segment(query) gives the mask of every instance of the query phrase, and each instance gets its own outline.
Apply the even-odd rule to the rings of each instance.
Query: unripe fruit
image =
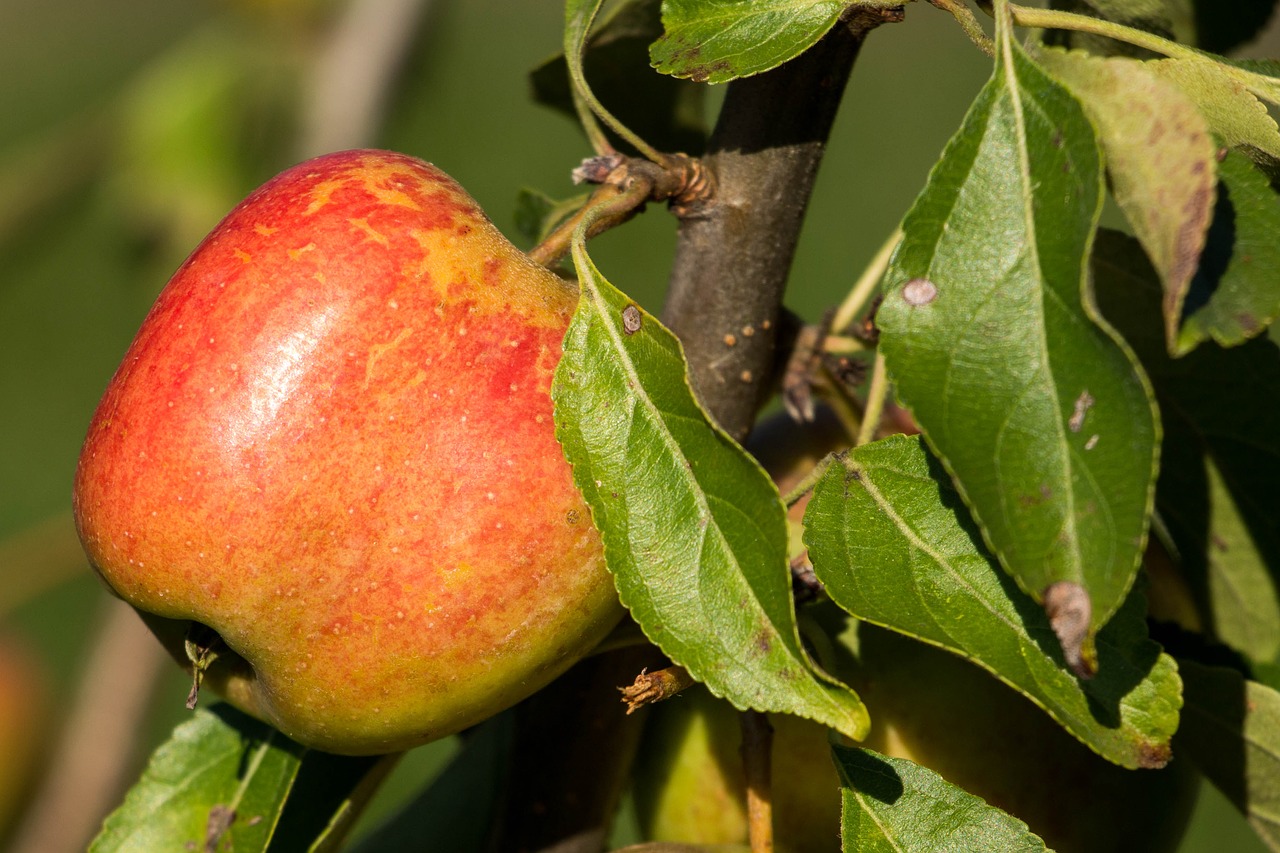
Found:
[[[855,661],[841,645],[834,669],[860,693],[872,717],[871,733],[862,745],[893,757],[910,759],[1026,822],[1053,849],[1065,853],[1177,850],[1200,784],[1196,770],[1178,759],[1162,770],[1127,770],[1104,760],[1065,732],[1042,711],[970,663],[948,653],[865,623],[859,630],[859,658]],[[635,797],[641,828],[651,838],[688,843],[745,843],[747,831],[736,712],[698,687],[657,707],[642,747]],[[773,788],[775,844],[784,853],[834,853],[840,849],[838,781],[830,753],[828,729],[797,717],[774,715]]]
[[[535,692],[592,648],[622,613],[594,530],[554,435],[549,387],[577,290],[526,258],[497,231],[466,192],[435,167],[406,156],[376,150],[327,155],[289,169],[249,196],[205,239],[162,292],[109,386],[89,429],[75,483],[76,522],[92,564],[111,588],[139,610],[179,659],[191,624],[210,627],[225,643],[205,682],[303,744],[340,753],[369,754],[405,749],[471,725]]]
[[[1051,848],[1062,853],[1104,853],[1108,851],[1175,851],[1185,830],[1199,788],[1199,776],[1186,760],[1175,757],[1169,766],[1159,770],[1128,770],[1105,760],[1071,736],[1039,708],[974,665],[939,649],[864,623],[859,629],[859,675],[849,681],[864,699],[872,716],[871,734],[863,745],[891,756],[909,758],[1026,822]]]
[[[699,684],[653,709],[638,761],[633,790],[638,820],[644,837],[659,841],[711,844],[745,843],[749,838],[743,763],[740,751],[740,714],[730,704],[714,697]],[[772,808],[776,849],[781,853],[824,853],[840,850],[840,804],[839,781],[824,726],[790,715],[771,715],[769,721],[774,731],[772,753]]]

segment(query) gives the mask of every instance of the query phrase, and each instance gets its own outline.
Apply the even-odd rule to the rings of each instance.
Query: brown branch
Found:
[[[392,85],[432,4],[430,0],[352,0],[342,10],[328,35],[327,41],[320,53],[307,88],[298,143],[300,154],[304,158],[341,149],[363,147],[373,143],[381,124]]]
[[[716,181],[713,199],[683,207],[670,286],[662,321],[680,337],[688,359],[693,387],[710,414],[735,438],[743,440],[771,385],[782,299],[803,220],[817,172],[844,88],[866,33],[880,23],[901,18],[901,11],[857,11],[802,55],[769,72],[731,82],[703,163]]]
[[[168,657],[131,607],[113,598],[104,602],[103,623],[93,643],[77,692],[48,770],[12,845],[12,853],[35,853],[85,849],[107,812],[117,804],[143,728],[138,722],[144,718],[156,682]]]
[[[773,739],[773,730],[764,714],[752,710],[741,713],[742,742],[741,749],[745,779],[749,837],[751,853],[774,853],[772,805],[771,759]]]

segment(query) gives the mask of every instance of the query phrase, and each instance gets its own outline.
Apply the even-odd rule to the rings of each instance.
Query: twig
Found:
[[[837,310],[832,322],[832,330],[837,333],[842,333],[849,329],[872,297],[882,278],[894,251],[903,236],[900,228],[895,230],[877,251]]]
[[[878,350],[872,370],[872,374],[862,421],[855,446],[861,446],[873,440],[880,425],[888,390],[887,373],[883,353]]]
[[[992,41],[968,7],[960,0],[928,0],[932,5],[948,13],[953,17],[973,43],[988,56],[994,56],[994,46]]]
[[[515,709],[516,730],[510,755],[506,800],[490,849],[505,851],[541,851],[545,853],[599,853],[605,848],[608,832],[627,783],[647,713],[625,714],[613,691],[618,683],[646,666],[661,666],[664,660],[657,649],[636,647],[586,659]]]
[[[671,155],[663,166],[641,158],[631,158],[616,154],[586,159],[574,172],[575,180],[601,184],[583,206],[559,225],[527,254],[534,262],[550,268],[569,252],[573,236],[584,219],[591,219],[586,236],[592,238],[627,221],[651,201],[669,201],[675,204],[689,204],[705,198],[713,191],[713,187],[697,160],[683,155]]]
[[[754,711],[746,711],[741,714],[742,742],[741,752],[745,774],[749,840],[751,853],[771,853],[774,849],[772,808],[771,761],[773,730],[764,714]]]
[[[790,417],[797,423],[813,422],[815,415],[815,410],[812,393],[816,375],[821,366],[822,355],[831,326],[832,312],[827,312],[819,323],[803,325],[796,336],[792,351],[787,360],[781,384],[781,394],[784,408]]]
[[[391,83],[401,66],[431,4],[431,0],[349,0],[330,33],[327,44],[319,55],[305,100],[299,144],[300,155],[304,158],[332,151],[366,146],[372,143],[382,122]]]
[[[116,804],[143,729],[138,720],[144,719],[154,686],[168,657],[129,605],[114,599],[104,600],[103,623],[93,644],[76,695],[49,767],[34,800],[18,830],[11,853],[44,853],[85,849],[106,813]]]

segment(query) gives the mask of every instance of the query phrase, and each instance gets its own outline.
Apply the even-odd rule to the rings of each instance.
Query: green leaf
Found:
[[[720,83],[768,71],[799,55],[812,46],[834,26],[846,9],[853,7],[884,8],[901,5],[903,0],[662,0],[662,18],[665,34],[649,48],[652,65],[662,73],[706,83]]]
[[[692,395],[680,343],[668,330],[605,280],[583,249],[584,221],[572,250],[583,293],[568,331],[553,385],[557,433],[604,543],[606,559],[622,599],[651,641],[715,693],[740,708],[790,713],[817,720],[857,740],[869,726],[864,707],[853,692],[817,672],[799,642],[787,560],[788,534],[784,509],[772,482],[756,462],[709,420]]]
[[[1146,63],[1147,67],[1156,75],[1178,86],[1196,105],[1208,123],[1213,134],[1223,145],[1239,150],[1270,174],[1280,173],[1280,130],[1265,106],[1228,67],[1218,62],[1199,59],[1163,59]]]
[[[1280,199],[1268,181],[1244,155],[1229,151],[1219,168],[1220,190],[1204,258],[1189,295],[1183,325],[1177,340],[1177,354],[1185,353],[1209,338],[1225,346],[1234,346],[1263,332],[1280,314],[1280,206]]]
[[[1144,375],[1122,341],[1099,318],[1087,288],[1086,261],[1101,202],[1101,165],[1090,124],[1075,100],[1034,65],[1001,27],[997,34],[998,67],[947,148],[903,225],[904,236],[885,276],[885,297],[877,315],[882,348],[898,393],[949,470],[1001,563],[1037,601],[1050,589],[1087,592],[1087,634],[1068,651],[1068,659],[1088,669],[1091,637],[1120,605],[1133,582],[1145,537],[1156,469],[1158,426]]]
[[[1164,281],[1166,332],[1171,350],[1175,347],[1185,297],[1199,264],[1215,202],[1217,146],[1197,106],[1179,87],[1156,76],[1140,61],[1123,58],[1097,59],[1082,52],[1047,49],[1034,53],[1038,62],[1080,98],[1085,111],[1098,129],[1113,195]]]
[[[855,449],[827,471],[815,489],[805,517],[806,540],[815,572],[834,601],[854,616],[925,641],[971,660],[1032,700],[1075,737],[1112,762],[1129,768],[1162,766],[1168,759],[1170,738],[1177,727],[1181,690],[1174,662],[1146,637],[1142,596],[1135,594],[1098,635],[1099,663],[1097,677],[1083,682],[1068,672],[1045,611],[1014,585],[988,553],[944,470],[915,437],[895,436]]]
[[[1203,464],[1207,483],[1209,537],[1200,545],[1206,561],[1208,596],[1217,638],[1256,662],[1273,662],[1280,654],[1280,601],[1275,580],[1251,533],[1243,514],[1234,500],[1221,472],[1210,456],[1205,456]],[[1274,560],[1277,542],[1273,523],[1269,554]],[[1268,494],[1263,500],[1275,510],[1276,499]],[[1263,523],[1277,517],[1273,512]]]
[[[461,750],[423,791],[352,846],[352,853],[385,853],[389,851],[441,850],[450,853],[481,853],[490,849],[492,827],[500,820],[502,795],[511,782],[508,778],[514,726],[514,712],[508,711],[495,716],[465,733]]]
[[[1186,705],[1183,725],[1176,742],[1181,755],[1185,753],[1246,817],[1260,837],[1273,850],[1280,849],[1280,694],[1273,689],[1245,679],[1233,670],[1180,660],[1186,686]]]
[[[610,9],[587,38],[582,61],[584,74],[603,103],[608,103],[619,119],[661,150],[683,152],[696,156],[703,151],[707,131],[704,113],[705,88],[655,72],[649,62],[649,46],[662,32],[659,14],[660,0],[629,0]],[[535,101],[576,118],[571,80],[564,53],[540,63],[529,75]]]
[[[1045,843],[1030,831],[1026,824],[950,783],[932,771],[905,759],[888,758],[870,750],[833,745],[834,758],[842,780],[842,850],[865,853],[937,853],[941,851],[1045,851]]]
[[[1280,60],[1268,59],[1223,59],[1220,64],[1224,72],[1245,84],[1251,93],[1263,100],[1275,105],[1280,105]]]
[[[569,198],[557,200],[536,189],[522,188],[517,195],[514,214],[516,229],[527,241],[529,245],[537,245],[559,225],[584,206],[591,193],[584,193]]]
[[[1157,490],[1157,507],[1173,539],[1179,561],[1208,612],[1214,634],[1255,661],[1272,661],[1280,651],[1280,603],[1277,593],[1280,568],[1280,494],[1274,485],[1280,481],[1280,411],[1273,402],[1280,397],[1280,347],[1266,336],[1226,350],[1211,342],[1180,358],[1172,358],[1164,347],[1160,316],[1160,286],[1138,243],[1125,235],[1103,231],[1095,247],[1092,267],[1099,301],[1107,316],[1131,343],[1149,373],[1165,418],[1164,460]]]
[[[95,853],[112,851],[204,849],[242,853],[267,850],[271,844],[283,845],[277,849],[304,850],[329,831],[329,825],[354,786],[375,759],[351,759],[305,749],[267,726],[221,703],[207,710],[199,709],[191,720],[177,727],[168,741],[157,749],[138,783],[129,792],[122,805],[109,816],[90,849]],[[300,777],[327,778],[325,797],[309,799],[301,813],[285,820],[290,797]]]
[[[604,0],[566,0],[563,51],[572,88],[573,103],[584,130],[598,154],[606,153],[611,147],[595,120],[597,118],[642,155],[656,162],[660,161],[662,155],[603,106],[587,82],[584,65],[589,34]]]

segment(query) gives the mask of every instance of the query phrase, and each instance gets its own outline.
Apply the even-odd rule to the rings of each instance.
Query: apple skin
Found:
[[[881,628],[862,623],[858,628],[858,670],[848,681],[865,701],[872,718],[871,733],[862,745],[891,756],[913,760],[1024,822],[1057,853],[1104,853],[1108,851],[1172,851],[1178,847],[1198,795],[1200,776],[1189,763],[1176,757],[1160,770],[1130,770],[1106,761],[1066,732],[1041,709],[973,664],[947,652]]]
[[[533,693],[594,647],[622,615],[599,541],[554,434],[550,386],[578,289],[531,261],[504,238],[457,183],[433,166],[402,154],[368,150],[328,154],[283,172],[240,203],[189,257],[160,295],[111,381],[89,428],[74,484],[77,527],[91,563],[112,591],[137,608],[181,663],[186,629],[195,622],[215,630],[227,648],[208,670],[205,684],[305,745],[343,754],[373,754],[406,749],[468,727]]]
[[[739,714],[730,704],[711,695],[702,685],[696,685],[654,709],[638,759],[633,788],[637,817],[644,837],[656,841],[698,844],[746,844],[748,835]],[[774,836],[777,853],[826,853],[840,850],[840,785],[825,728],[816,723],[789,715],[771,715],[769,721],[774,731],[771,761]]]
[[[872,728],[862,745],[892,757],[910,759],[1023,821],[1057,853],[1092,853],[1177,850],[1198,793],[1199,775],[1184,761],[1175,760],[1162,770],[1127,770],[1107,762],[1074,739],[1039,709],[972,664],[953,655],[865,623],[857,627],[858,659],[839,644],[836,671],[860,693],[871,715]],[[744,843],[747,835],[737,712],[698,686],[656,707],[641,750],[633,794],[642,831],[649,839],[687,843]],[[831,759],[828,729],[797,717],[770,715],[775,731],[772,776],[775,844],[781,853],[834,853],[840,849],[840,784]]]

